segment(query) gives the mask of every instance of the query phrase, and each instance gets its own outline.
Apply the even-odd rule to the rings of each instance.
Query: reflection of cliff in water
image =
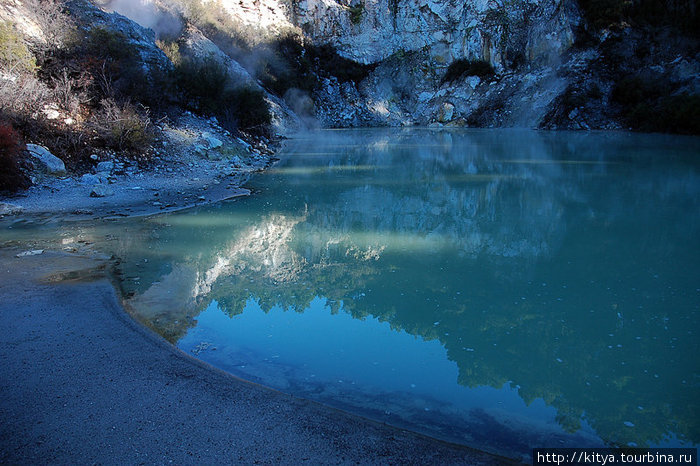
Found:
[[[179,339],[213,298],[230,315],[239,314],[252,296],[266,312],[274,306],[302,312],[316,296],[327,298],[333,312],[343,310],[358,318],[372,315],[414,335],[439,340],[459,367],[459,383],[468,386],[511,384],[528,403],[539,397],[557,408],[561,425],[573,432],[584,417],[608,443],[644,445],[660,441],[671,432],[691,442],[700,442],[697,381],[696,338],[698,302],[692,273],[700,262],[696,245],[700,192],[697,168],[670,149],[663,163],[646,149],[623,136],[493,132],[438,133],[414,132],[367,133],[368,139],[357,143],[358,132],[336,134],[309,147],[307,140],[291,146],[287,162],[261,181],[270,190],[243,202],[167,217],[152,226],[155,235],[148,268],[156,279],[124,284],[132,306],[172,340]],[[144,276],[142,263],[136,272],[124,251],[124,274]],[[341,147],[341,157],[325,156]]]

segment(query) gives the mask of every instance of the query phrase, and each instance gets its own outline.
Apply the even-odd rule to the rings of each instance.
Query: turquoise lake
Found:
[[[620,133],[581,133],[490,130],[375,129],[312,132],[286,142],[279,164],[249,181],[253,196],[151,218],[58,225],[59,237],[80,236],[117,258],[120,285],[131,313],[184,351],[243,378],[405,428],[515,458],[526,458],[535,447],[638,446],[696,446],[700,443],[700,138]],[[20,222],[4,234],[30,234],[38,227]]]

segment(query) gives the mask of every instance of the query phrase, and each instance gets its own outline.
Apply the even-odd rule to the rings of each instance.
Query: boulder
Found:
[[[111,173],[111,172],[114,168],[114,163],[110,161],[104,161],[98,163],[96,168],[96,172],[101,173]]]
[[[34,144],[27,144],[27,151],[35,161],[38,169],[50,175],[62,177],[66,175],[66,169],[62,160],[50,153],[50,151],[44,147]]]
[[[441,107],[438,111],[437,118],[439,122],[444,123],[451,121],[454,115],[455,106],[453,104],[446,102]]]
[[[82,184],[91,185],[95,185],[100,183],[100,177],[94,174],[84,174],[81,178],[80,180]]]
[[[223,142],[209,133],[207,132],[203,132],[201,138],[201,143],[205,149],[215,149],[222,146]]]
[[[90,197],[98,197],[98,198],[111,196],[115,193],[109,186],[98,184],[93,187],[90,193]]]

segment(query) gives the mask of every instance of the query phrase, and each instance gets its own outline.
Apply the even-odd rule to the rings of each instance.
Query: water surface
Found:
[[[699,139],[616,133],[550,133],[508,130],[410,130],[321,131],[290,141],[280,164],[249,184],[256,192],[249,198],[147,219],[63,226],[62,237],[84,236],[119,258],[123,292],[135,316],[187,352],[242,377],[410,429],[513,457],[527,457],[533,447],[624,445],[641,446],[697,446],[700,441],[698,315],[700,308],[700,144]],[[36,232],[29,225],[15,224],[11,235],[24,228]]]

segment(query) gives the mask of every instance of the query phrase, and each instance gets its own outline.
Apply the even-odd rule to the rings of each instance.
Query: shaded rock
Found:
[[[38,165],[37,168],[46,173],[53,176],[66,176],[66,169],[62,160],[50,153],[50,151],[44,147],[34,144],[27,144],[27,151]]]
[[[215,149],[222,146],[223,142],[209,133],[208,132],[204,132],[201,137],[201,141],[202,146],[206,149]]]
[[[90,193],[90,197],[107,197],[113,195],[114,193],[113,189],[108,186],[102,185],[103,184],[98,184],[93,187]]]
[[[97,173],[104,172],[110,173],[114,168],[114,163],[110,161],[105,161],[103,162],[99,162],[97,165],[96,169]]]
[[[85,174],[81,177],[80,182],[87,185],[95,185],[100,183],[101,182],[100,178],[96,175],[92,174]]]

